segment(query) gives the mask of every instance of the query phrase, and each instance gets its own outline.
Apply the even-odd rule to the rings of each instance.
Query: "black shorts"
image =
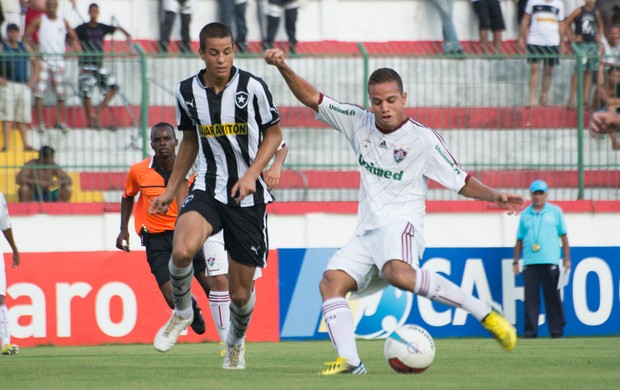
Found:
[[[151,272],[155,276],[158,286],[162,286],[166,282],[170,280],[168,264],[172,253],[173,231],[166,231],[166,232],[155,234],[143,233],[141,236],[143,245],[146,249],[147,260],[150,266]],[[205,272],[206,268],[206,261],[201,249],[195,256],[193,260],[194,275]]]
[[[225,248],[228,252],[230,258],[241,264],[254,267],[266,267],[268,247],[267,219],[266,208],[264,204],[247,207],[237,207],[225,205],[201,190],[192,190],[183,202],[179,215],[191,211],[197,211],[213,228],[213,235],[223,229]]]
[[[559,46],[544,46],[532,45],[528,44],[526,50],[528,54],[528,63],[537,63],[542,60],[548,66],[557,66],[559,63]]]
[[[472,3],[475,12],[479,20],[479,30],[484,30],[501,31],[505,30],[505,25],[499,1],[495,0],[480,0]]]

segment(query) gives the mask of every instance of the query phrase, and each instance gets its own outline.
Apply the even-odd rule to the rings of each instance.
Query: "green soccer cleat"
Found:
[[[362,375],[367,374],[367,370],[362,362],[357,366],[353,366],[347,363],[345,358],[339,357],[335,361],[327,362],[323,365],[328,366],[320,372],[320,375],[330,375],[343,374]]]
[[[517,340],[517,336],[515,327],[496,311],[491,311],[481,322],[482,326],[490,332],[498,341],[506,351],[510,351],[515,347]]]

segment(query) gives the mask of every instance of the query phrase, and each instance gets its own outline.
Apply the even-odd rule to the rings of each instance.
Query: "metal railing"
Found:
[[[379,67],[392,67],[401,74],[408,94],[407,114],[441,134],[461,165],[492,186],[526,194],[528,183],[537,178],[546,179],[553,189],[555,200],[591,199],[596,200],[616,200],[620,198],[620,177],[618,155],[608,139],[591,138],[585,126],[589,113],[588,105],[583,98],[586,53],[556,56],[561,61],[553,70],[553,78],[545,106],[528,107],[530,67],[525,54],[516,52],[498,55],[470,54],[464,57],[445,56],[436,52],[424,53],[381,46],[357,44],[293,55],[288,60],[295,70],[325,93],[339,100],[367,106],[366,81],[371,71]],[[73,179],[73,202],[116,202],[120,200],[125,174],[130,165],[151,154],[147,134],[150,126],[159,121],[176,122],[174,89],[179,81],[193,75],[204,65],[196,53],[162,54],[137,44],[129,48],[117,43],[114,52],[103,53],[104,65],[118,81],[119,91],[101,117],[100,130],[90,125],[79,92],[79,58],[89,53],[71,53],[65,59],[66,66],[65,99],[67,132],[54,128],[57,115],[55,95],[50,85],[43,101],[44,132],[35,131],[38,117],[33,107],[33,123],[27,135],[29,144],[37,149],[46,144],[56,149],[56,161]],[[290,151],[276,197],[281,201],[356,201],[359,179],[355,158],[345,138],[314,119],[313,112],[296,101],[275,68],[265,65],[260,51],[249,54],[238,54],[234,64],[264,79],[269,86],[281,113],[284,136]],[[0,153],[0,189],[11,203],[17,201],[15,176],[24,163],[37,156],[37,152],[24,152],[18,131],[9,133],[8,152]],[[431,184],[428,198],[440,200],[458,199],[457,195]],[[567,108],[571,77],[575,71],[577,75],[577,96],[575,109]],[[91,98],[95,108],[104,98],[96,87]],[[0,58],[0,63],[6,63],[6,55]],[[543,55],[542,61],[553,57]]]

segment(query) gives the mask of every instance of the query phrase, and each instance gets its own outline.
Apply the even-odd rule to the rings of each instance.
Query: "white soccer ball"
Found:
[[[435,354],[435,345],[432,336],[423,328],[417,325],[405,324],[397,329],[389,335],[384,344],[384,355],[389,364],[396,372],[406,374],[415,374],[424,372],[432,364]]]

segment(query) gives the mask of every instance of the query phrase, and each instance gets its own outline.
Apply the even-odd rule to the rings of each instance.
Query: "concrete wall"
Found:
[[[55,216],[43,214],[12,217],[14,238],[21,252],[58,252],[115,250],[115,241],[119,231],[120,214],[114,213],[91,215],[61,215]],[[477,214],[463,213],[429,213],[426,219],[425,236],[427,247],[500,247],[513,246],[519,218],[498,212]],[[270,245],[272,249],[281,248],[330,248],[343,246],[352,234],[355,224],[355,214],[337,214],[313,213],[298,215],[280,215],[271,213],[269,219]],[[620,213],[566,213],[566,219],[571,246],[620,246]],[[131,250],[143,250],[135,233],[131,231]],[[10,253],[10,248],[5,240],[0,240],[0,249],[6,253]],[[128,226],[133,227],[133,219]]]

